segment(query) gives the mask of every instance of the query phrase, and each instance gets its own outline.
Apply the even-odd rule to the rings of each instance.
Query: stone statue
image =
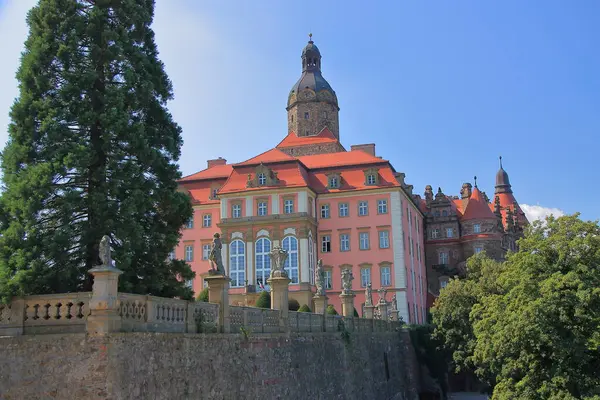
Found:
[[[381,287],[382,288],[378,289],[379,299],[379,303],[386,303],[386,299],[385,299],[387,291],[385,288]]]
[[[352,281],[354,278],[351,270],[346,268],[342,270],[342,294],[353,294],[352,289]]]
[[[319,259],[315,270],[315,284],[317,289],[316,291],[316,295],[319,296],[324,296],[326,295],[325,290],[325,273],[322,266],[322,261],[323,260]]]
[[[208,273],[221,275],[225,276],[225,271],[224,266],[222,260],[222,255],[221,253],[222,245],[219,232],[213,235],[213,242],[211,251],[209,256],[209,260],[211,264],[211,269]]]
[[[392,297],[391,302],[391,306],[392,306],[391,310],[393,311],[397,311],[397,298],[395,293]]]
[[[99,256],[103,266],[113,267],[112,260],[110,244],[110,238],[108,235],[104,235],[101,240],[99,246]]]
[[[271,267],[270,278],[289,278],[287,272],[284,267],[285,261],[288,255],[287,251],[278,246],[272,248],[270,253],[271,263]]]
[[[365,306],[371,306],[373,305],[372,298],[372,286],[370,282],[369,282],[366,287],[365,290]]]

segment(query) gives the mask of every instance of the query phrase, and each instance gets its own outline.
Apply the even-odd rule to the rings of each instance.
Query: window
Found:
[[[192,289],[193,287],[193,280],[188,280],[185,282],[185,286],[188,288]]]
[[[379,247],[383,249],[388,248],[390,247],[389,238],[389,231],[385,230],[386,231],[379,231]]]
[[[271,245],[271,241],[267,238],[261,238],[256,241],[255,246],[255,258],[256,280],[256,286],[258,290],[269,290],[267,284],[267,280],[270,274],[270,265],[271,261],[270,257]]]
[[[257,177],[258,183],[261,187],[262,186],[266,185],[267,179],[266,175],[263,173],[259,173]]]
[[[286,214],[290,214],[294,213],[294,203],[293,199],[285,199],[284,202],[284,213]]]
[[[202,247],[202,259],[204,260],[208,260],[211,250],[211,245],[209,244],[204,244]]]
[[[233,204],[232,207],[232,218],[241,218],[241,205],[239,204]]]
[[[361,201],[359,202],[358,211],[358,215],[360,216],[364,216],[368,215],[368,202],[366,201]]]
[[[483,248],[478,246],[474,248],[474,253],[477,254],[483,251]]]
[[[387,200],[383,199],[382,200],[378,200],[378,214],[386,214],[388,211],[388,205]]]
[[[331,252],[331,239],[330,235],[325,235],[321,237],[321,243],[322,247],[321,250],[323,253],[330,252]]]
[[[212,191],[212,198],[215,199],[217,198],[217,193],[219,189],[217,188],[213,188]]]
[[[481,232],[481,228],[480,224],[474,224],[473,227],[473,232],[475,233],[479,233]]]
[[[448,214],[447,210],[443,210],[442,212],[442,216],[444,216],[444,217],[448,215]]]
[[[371,269],[369,268],[361,268],[361,287],[367,287],[368,284],[371,283]]]
[[[369,233],[367,232],[360,232],[359,235],[359,249],[362,250],[368,250],[369,248]]]
[[[314,246],[312,235],[311,233],[308,238],[308,253],[309,275],[309,284],[314,285],[315,283],[315,269],[314,250],[313,246]]]
[[[439,238],[439,233],[440,235],[439,229],[432,229],[431,233],[431,237],[432,239],[436,239]]]
[[[231,287],[241,287],[245,285],[245,243],[239,239],[231,242],[230,245],[229,270],[229,275],[231,279]]]
[[[175,250],[174,250],[170,252],[168,256],[168,259],[171,260],[175,260],[176,256],[175,254]]]
[[[185,261],[189,262],[193,261],[193,245],[186,245],[185,248]]]
[[[304,115],[304,119],[309,119],[309,112],[305,112]]]
[[[447,287],[448,281],[446,280],[441,280],[440,282],[440,286],[442,289]]]
[[[298,242],[296,238],[292,236],[289,236],[283,239],[282,245],[283,249],[288,252],[288,256],[284,263],[284,268],[287,272],[292,284],[296,284],[299,282],[298,267]]]
[[[350,239],[349,234],[340,234],[340,251],[349,251],[350,249]]]
[[[338,205],[339,213],[339,217],[347,217],[349,214],[349,207],[348,203],[339,203]]]
[[[452,238],[453,236],[453,229],[451,228],[446,228],[446,237],[448,238]]]
[[[193,216],[187,221],[186,226],[187,229],[192,229],[194,224],[194,220]]]
[[[203,217],[203,227],[210,227],[211,225],[211,221],[212,219],[211,214],[205,214]]]
[[[449,259],[449,255],[448,252],[440,252],[439,255],[439,263],[442,264],[448,264]]]
[[[266,201],[259,201],[257,207],[257,215],[259,216],[263,216],[267,215],[268,206]]]
[[[375,185],[377,180],[375,174],[368,174],[367,177],[367,185]]]
[[[381,286],[391,286],[391,268],[388,266],[383,266],[385,267],[381,267]]]
[[[325,204],[321,205],[321,217],[322,219],[326,219],[330,217],[330,208],[329,204]]]
[[[325,289],[332,289],[332,271],[330,270],[325,270],[324,273],[325,283]]]
[[[340,180],[339,180],[338,176],[330,176],[328,181],[329,185],[329,188],[339,188],[340,184]]]

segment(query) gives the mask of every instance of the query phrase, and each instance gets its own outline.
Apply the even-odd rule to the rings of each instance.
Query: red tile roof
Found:
[[[388,161],[371,155],[361,150],[353,150],[355,151],[320,154],[316,155],[302,156],[298,158],[308,169],[316,169],[334,167],[354,166],[359,165],[383,163],[388,163]]]
[[[210,179],[227,178],[230,174],[232,170],[232,164],[226,164],[224,165],[220,165],[214,166],[190,175],[184,177],[179,180],[179,182],[186,182],[198,180]]]
[[[294,132],[290,132],[276,147],[277,148],[294,147],[308,145],[329,143],[333,143],[338,142],[338,140],[329,129],[325,127],[320,133],[314,136],[306,136],[298,137]]]
[[[309,172],[309,180],[310,186],[316,193],[331,193],[351,191],[376,189],[394,187],[400,187],[390,166],[383,166],[378,168],[379,172],[379,184],[375,186],[365,185],[365,174],[361,168],[350,168],[335,170],[341,174],[342,181],[340,187],[335,189],[328,187],[328,179],[327,172],[323,171]]]
[[[484,199],[482,194],[475,185],[463,215],[462,218],[463,221],[475,219],[496,219],[496,217],[492,211],[490,210],[489,205]]]
[[[292,160],[296,160],[294,158],[281,151],[277,149],[271,149],[250,159],[240,163],[234,165],[238,166],[251,165],[256,165],[262,163],[268,163]]]
[[[308,187],[308,178],[304,169],[297,161],[292,163],[272,164],[268,167],[278,174],[279,184],[272,186],[246,187],[248,179],[248,174],[255,175],[255,170],[252,166],[238,165],[234,169],[229,178],[221,188],[219,194],[235,193],[244,191],[253,191],[276,188],[297,187]]]

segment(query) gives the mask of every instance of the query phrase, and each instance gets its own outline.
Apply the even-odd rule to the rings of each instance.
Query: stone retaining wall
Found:
[[[417,399],[418,368],[408,334],[404,331],[368,333],[321,333],[250,335],[151,333],[113,333],[103,336],[87,336],[83,334],[39,335],[0,338],[0,399],[124,399],[376,399]]]

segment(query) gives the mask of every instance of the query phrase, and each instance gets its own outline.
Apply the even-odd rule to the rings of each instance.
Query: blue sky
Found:
[[[184,130],[184,143],[181,165],[184,175],[205,168],[207,159],[222,156],[231,161],[242,161],[275,146],[287,133],[285,105],[289,90],[300,74],[300,54],[310,31],[323,56],[323,73],[338,95],[340,106],[340,134],[343,145],[376,142],[378,154],[391,161],[420,194],[428,183],[448,194],[458,194],[461,184],[478,176],[478,186],[491,195],[500,154],[519,202],[531,206],[530,215],[544,214],[551,207],[569,213],[580,211],[587,220],[600,218],[595,199],[600,198],[600,172],[595,162],[600,142],[600,54],[597,45],[600,34],[600,2],[594,0],[527,2],[513,0],[498,2],[465,1],[455,2],[378,2],[373,7],[362,1],[336,1],[322,2],[157,0],[155,31],[161,57],[174,84],[176,98],[169,107]],[[23,15],[34,0],[0,0],[0,48],[6,59],[0,70],[0,143],[6,141],[6,113],[17,92],[13,76],[26,32]]]

